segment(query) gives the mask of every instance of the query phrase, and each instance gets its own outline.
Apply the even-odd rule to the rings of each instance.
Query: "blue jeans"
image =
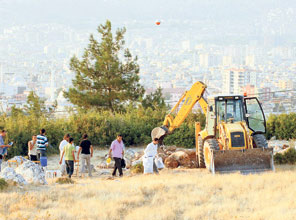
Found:
[[[3,149],[2,147],[2,151],[1,155],[5,155],[7,152],[8,147],[4,147]]]

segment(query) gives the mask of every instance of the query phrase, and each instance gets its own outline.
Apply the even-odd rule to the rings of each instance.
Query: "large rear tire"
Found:
[[[197,157],[198,161],[199,168],[205,168],[204,156],[203,151],[203,141],[201,137],[202,136],[198,136],[198,159]]]
[[[211,155],[211,150],[219,150],[219,145],[216,139],[207,139],[204,143],[203,149],[204,161],[206,167],[210,172],[211,170],[211,159],[212,153]]]
[[[256,148],[268,148],[268,143],[264,135],[262,134],[257,134],[253,136],[253,139],[256,146]]]

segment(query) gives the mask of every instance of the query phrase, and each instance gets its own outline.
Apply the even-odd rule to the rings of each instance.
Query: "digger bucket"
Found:
[[[210,168],[213,174],[217,172],[221,173],[238,172],[244,173],[244,174],[261,172],[268,171],[274,171],[273,150],[272,148],[257,148],[255,149],[233,150],[212,150],[211,153],[212,153],[211,160],[211,164]]]

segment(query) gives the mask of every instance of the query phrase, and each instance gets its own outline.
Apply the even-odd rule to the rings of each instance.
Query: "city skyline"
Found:
[[[130,49],[133,56],[138,56],[141,83],[147,90],[159,87],[166,89],[184,90],[192,85],[195,81],[200,80],[207,83],[209,92],[213,94],[224,92],[225,73],[230,69],[246,69],[254,75],[256,79],[251,85],[247,80],[240,84],[236,91],[242,92],[247,88],[252,88],[258,94],[270,87],[272,91],[294,89],[296,81],[294,76],[296,69],[296,42],[293,38],[296,31],[293,27],[296,23],[296,4],[291,1],[282,2],[261,0],[256,3],[247,3],[243,1],[198,1],[185,1],[181,4],[177,1],[162,1],[138,2],[133,0],[119,1],[114,0],[106,1],[86,1],[82,3],[77,1],[56,1],[15,0],[7,1],[2,0],[0,6],[1,17],[0,26],[0,91],[3,100],[13,100],[22,103],[29,91],[36,91],[38,95],[45,98],[50,102],[58,98],[62,99],[61,92],[71,86],[71,79],[75,76],[69,69],[70,58],[74,55],[81,56],[84,48],[87,47],[89,35],[93,33],[96,37],[96,27],[107,19],[111,20],[114,32],[118,27],[126,27],[126,47]],[[155,20],[161,20],[161,25],[155,25]],[[291,101],[290,110],[295,101]],[[285,96],[292,97],[292,93]]]

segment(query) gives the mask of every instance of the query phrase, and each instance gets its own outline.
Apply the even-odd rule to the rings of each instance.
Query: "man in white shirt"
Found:
[[[147,145],[146,149],[144,151],[144,156],[147,157],[152,157],[153,159],[153,171],[158,174],[158,169],[155,163],[155,158],[157,154],[157,149],[159,140],[158,138],[154,138],[152,142],[151,143]]]
[[[70,134],[65,134],[64,137],[63,141],[60,142],[59,148],[60,152],[60,156],[61,160],[62,160],[61,169],[61,174],[64,175],[66,174],[66,169],[65,158],[63,158],[65,157],[61,158],[62,156],[63,151],[65,146],[69,143]]]

